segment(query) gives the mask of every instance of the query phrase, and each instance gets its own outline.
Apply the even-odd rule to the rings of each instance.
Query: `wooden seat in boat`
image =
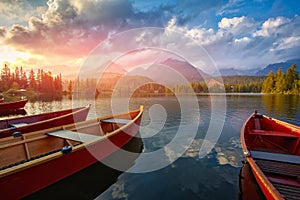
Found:
[[[269,160],[272,161],[283,162],[295,164],[299,164],[300,166],[300,156],[293,155],[287,154],[274,153],[258,151],[251,151],[251,156],[255,159]]]
[[[293,184],[293,180],[295,184],[299,187],[300,169],[300,157],[295,155],[283,154],[266,152],[256,151],[251,151],[251,155],[254,159],[256,163],[264,173],[270,173],[281,177],[274,178],[276,177],[274,177],[270,179],[272,182],[276,182],[281,183],[282,176],[286,177],[287,176],[294,179],[289,181],[289,184]],[[278,188],[275,186],[280,192],[282,188]],[[284,182],[287,183],[287,181]],[[299,195],[300,197],[300,192]]]
[[[26,123],[21,123],[23,122],[19,123],[9,124],[10,128],[12,129],[16,129],[21,127],[24,126],[29,125]]]
[[[286,176],[295,177],[297,180],[299,176],[300,178],[300,168],[298,164],[287,163],[274,161],[266,160],[256,160],[257,165],[258,165],[263,172],[267,173],[278,174]]]
[[[49,132],[48,131],[47,135],[58,137],[66,139],[75,141],[84,143],[85,142],[89,142],[93,140],[98,139],[104,136],[99,136],[83,133],[67,130],[57,130],[59,131]]]
[[[299,136],[284,132],[280,131],[263,130],[258,130],[252,129],[253,130],[249,130],[249,134],[252,135],[258,135],[273,136],[285,137],[289,137],[298,138]]]
[[[281,131],[265,130],[261,128],[261,117],[260,115],[254,118],[254,129],[250,129],[252,128],[248,127],[249,134],[252,135],[257,135],[272,136],[285,137],[289,137],[298,138],[299,136],[295,134],[294,136],[292,133],[289,133]]]
[[[121,124],[128,124],[131,120],[126,119],[114,118],[107,118],[109,119],[104,119],[100,121],[103,122],[114,123]]]

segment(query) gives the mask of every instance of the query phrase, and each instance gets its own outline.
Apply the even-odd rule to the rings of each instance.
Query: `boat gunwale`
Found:
[[[279,125],[284,126],[291,129],[291,131],[294,135],[296,132],[299,136],[300,138],[300,133],[299,129],[300,130],[299,126],[297,126],[293,124],[288,123],[274,118],[266,116],[267,115],[264,115],[262,116],[269,120],[271,120],[275,122]]]
[[[94,140],[90,141],[86,143],[82,143],[78,145],[73,147],[71,152],[70,153],[77,151],[102,141],[106,140],[127,128],[138,120],[141,116],[143,112],[143,106],[140,106],[140,108],[136,110],[133,110],[129,112],[120,113],[120,114],[101,117],[96,118],[98,124],[101,120],[114,117],[121,115],[128,114],[135,112],[140,112],[131,121],[123,126],[122,126],[115,130],[106,134],[105,135]],[[52,160],[61,157],[65,155],[60,151],[42,157],[14,166],[11,167],[6,169],[0,170],[0,178],[2,178],[7,176],[24,170]],[[42,130],[29,133],[27,134],[33,135],[37,134],[42,133],[44,132],[45,134],[51,130],[63,130],[66,126],[70,126],[70,127],[75,125],[75,128],[79,123],[79,125],[83,124],[87,124],[91,122],[95,122],[95,119],[91,119],[89,120],[80,122],[52,128]]]
[[[21,103],[26,102],[29,100],[26,98],[24,99],[23,99],[12,101],[5,102],[1,102],[1,105],[10,104],[15,103],[19,103],[23,102]]]
[[[31,127],[46,123],[56,120],[60,120],[59,119],[68,117],[72,115],[75,115],[87,109],[90,109],[91,105],[92,104],[89,104],[83,107],[80,107],[79,110],[74,111],[76,112],[71,112],[67,114],[48,119],[39,121],[32,123],[30,123],[24,126],[19,127],[13,130],[14,131],[26,129]],[[5,128],[7,129],[0,129],[0,134],[1,134],[13,131],[9,128]],[[41,113],[44,114],[51,114],[51,112],[47,113]],[[19,119],[17,118],[12,118],[12,120]],[[65,111],[67,110],[63,110],[61,111]],[[24,133],[27,134],[29,133]],[[68,110],[70,110],[69,108]]]
[[[242,150],[246,160],[250,165],[251,169],[254,174],[255,178],[258,182],[262,183],[265,188],[261,188],[262,191],[267,198],[270,197],[274,199],[284,199],[277,189],[273,186],[273,185],[261,170],[258,166],[255,161],[252,157],[251,155],[251,151],[247,148],[247,145],[245,139],[245,132],[247,131],[246,127],[251,119],[257,114],[255,113],[253,113],[246,121],[243,125],[240,132],[240,139]],[[268,118],[274,120],[273,118],[268,117],[264,115],[262,115],[263,117]],[[280,121],[275,119],[276,123],[278,121]],[[288,123],[283,123],[286,124]],[[267,191],[267,195],[266,193]]]
[[[13,110],[20,109],[24,107],[28,101],[27,97],[26,99],[22,99],[15,101],[4,102],[0,102],[0,110]],[[19,108],[11,108],[13,109],[7,108],[3,109],[2,107],[8,105],[13,104],[13,105],[17,104],[20,103],[22,105],[24,102],[24,105]]]

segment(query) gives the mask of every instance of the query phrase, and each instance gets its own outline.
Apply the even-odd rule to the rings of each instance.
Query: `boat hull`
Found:
[[[116,182],[118,178],[123,172],[106,165],[99,161],[87,167],[80,171],[34,193],[26,197],[26,199],[45,199],[46,197],[50,199],[60,199],[64,198],[71,199],[94,199]],[[134,137],[119,150],[109,155],[105,160],[118,160],[118,162],[122,163],[122,167],[126,170],[133,166],[140,153],[142,152],[143,147],[143,143],[141,137]],[[134,156],[129,158],[121,155],[123,150],[134,153]]]
[[[281,185],[290,190],[291,196],[297,195],[297,192],[292,194],[292,190],[291,186],[299,190],[300,188],[300,184],[295,181],[297,178],[297,172],[288,172],[289,170],[284,166],[287,166],[296,171],[300,170],[299,155],[300,128],[296,126],[263,115],[257,114],[256,112],[247,119],[241,130],[241,137],[240,135],[242,149],[245,157],[246,162],[250,167],[256,181],[264,195],[268,199],[283,199],[286,194],[282,189]]]
[[[264,199],[265,197],[262,192],[259,186],[256,182],[256,180],[254,176],[250,166],[246,161],[241,169],[239,176],[239,184],[240,188],[239,195],[239,199],[247,200],[260,199]]]
[[[0,196],[6,199],[20,199],[49,186],[72,175],[77,173],[86,168],[95,164],[111,155],[126,144],[137,134],[142,115],[141,114],[136,118],[134,122],[123,128],[123,129],[108,136],[103,139],[94,141],[90,143],[86,144],[86,146],[82,145],[74,146],[72,152],[64,155],[62,152],[57,152],[51,155],[51,159],[47,159],[47,156],[43,157],[44,161],[35,162],[31,161],[30,165],[23,164],[22,168],[18,172],[17,170],[0,178],[0,185],[1,187]],[[80,187],[75,189],[80,190]]]
[[[9,117],[16,116],[20,115],[25,116],[27,113],[25,109],[18,109],[16,110],[0,110],[0,117],[7,117],[5,118]],[[4,127],[0,121],[0,129],[6,128],[5,127],[5,125]]]
[[[35,115],[18,118],[15,118],[3,120],[0,121],[0,138],[11,136],[14,132],[20,132],[23,134],[44,129],[45,129],[72,123],[79,122],[86,120],[88,113],[90,109],[90,105],[88,105],[88,106],[60,111],[49,113]],[[13,124],[18,124],[21,123],[26,123],[26,125],[18,127],[9,127]]]
[[[26,99],[23,100],[11,102],[4,102],[0,103],[0,111],[3,110],[7,111],[8,110],[15,110],[24,108],[28,100]]]

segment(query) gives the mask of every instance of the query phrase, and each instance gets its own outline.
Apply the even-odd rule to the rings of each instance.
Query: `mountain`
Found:
[[[291,67],[293,64],[297,64],[295,65],[300,66],[300,59],[294,59],[292,60],[288,60],[284,62],[275,63],[267,65],[266,67],[258,71],[255,75],[260,76],[267,76],[271,70],[274,73],[276,73],[281,66],[284,73],[286,73],[287,69]],[[298,70],[296,71],[299,71],[299,67]]]
[[[111,60],[108,64],[107,62],[107,68],[105,68],[105,72],[108,73],[106,72],[111,73],[122,74],[126,74],[127,71],[124,68],[124,66],[118,64],[112,61]]]
[[[219,72],[222,76],[242,76],[246,75],[250,76],[254,76],[258,70],[256,69],[243,70],[239,69],[231,68],[227,68],[225,69],[220,69]]]
[[[123,66],[116,63],[112,61],[108,61],[100,66],[99,65],[91,66],[85,66],[81,67],[80,71],[79,71],[81,79],[82,78],[89,78],[93,77],[94,78],[98,78],[101,76],[106,76],[109,78],[112,76],[117,76],[125,74],[127,72]],[[101,73],[104,72],[103,74]]]
[[[146,76],[147,77],[158,83],[163,84],[178,84],[190,82],[199,82],[204,81],[204,78],[210,78],[210,76],[199,69],[196,68],[187,62],[170,58],[160,63],[155,63],[150,66],[146,69],[140,67],[129,72],[130,75]]]
[[[89,78],[93,77],[94,78],[98,78],[101,74],[100,72],[105,69],[105,76],[114,76],[126,74],[127,72],[122,65],[120,65],[112,61],[108,61],[101,66],[96,65],[94,66],[84,66],[86,65],[80,66],[73,66],[63,65],[43,66],[42,68],[45,72],[49,71],[54,75],[62,74],[63,78],[66,79],[76,79],[76,78],[79,74],[81,78]],[[32,70],[37,71],[38,67]],[[29,73],[30,70],[24,70],[28,73]]]

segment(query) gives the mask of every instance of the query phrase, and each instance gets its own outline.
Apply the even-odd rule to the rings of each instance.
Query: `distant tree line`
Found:
[[[152,80],[142,76],[134,76],[122,77],[120,84],[118,82],[122,75],[113,74],[109,74],[103,77],[98,81],[94,78],[71,80],[66,84],[67,92],[82,94],[94,94],[98,92],[101,97],[111,96],[113,92],[115,95],[122,96],[126,95],[134,90],[133,96],[147,97],[152,96],[160,96],[183,95],[193,93],[217,93],[221,92],[232,93],[282,93],[289,94],[300,93],[300,84],[299,75],[296,69],[296,65],[292,65],[287,71],[285,75],[280,68],[276,74],[271,73],[267,76],[226,76],[222,77],[223,83],[217,81],[219,78],[213,81],[204,82],[204,81],[188,83],[189,84],[177,84],[164,86],[164,85],[152,82]],[[119,86],[116,86],[117,82]]]
[[[1,69],[0,82],[0,90],[1,92],[6,91],[10,89],[24,89],[34,91],[51,95],[54,94],[58,94],[62,93],[63,89],[62,78],[61,74],[55,76],[54,77],[50,71],[46,72],[41,69],[38,69],[36,73],[32,70],[28,73],[25,72],[22,67],[16,67],[14,71],[12,72],[10,68],[5,64],[2,70]]]
[[[92,78],[69,80],[62,80],[62,75],[53,76],[50,71],[46,72],[42,69],[38,69],[36,72],[31,69],[27,74],[22,67],[16,67],[13,71],[5,64],[1,71],[0,78],[0,92],[6,91],[10,89],[24,89],[38,92],[50,95],[56,94],[62,94],[64,91],[70,94],[74,93],[88,95],[100,94],[100,96],[110,96],[113,92],[116,94],[121,96],[135,89],[134,96],[146,96],[161,95],[166,96],[178,94],[188,94],[192,92],[198,93],[221,92],[232,93],[269,93],[292,94],[300,94],[300,79],[299,74],[296,70],[296,64],[292,65],[284,74],[281,67],[274,75],[271,70],[267,77],[261,76],[226,76],[222,77],[223,83],[216,81],[212,83],[199,82],[195,82],[187,84],[178,84],[170,85],[166,87],[162,85],[151,82],[151,80],[145,77],[137,76],[131,76],[123,78],[121,84],[115,89],[115,85],[122,76],[114,74],[109,74],[101,78],[99,82],[97,78]],[[136,86],[142,85],[140,83],[147,83],[137,89]]]
[[[186,84],[177,84],[164,86],[164,85],[152,82],[151,80],[146,77],[138,76],[128,76],[121,80],[117,87],[116,84],[120,77],[114,77],[106,78],[97,82],[97,80],[92,78],[72,80],[68,81],[66,89],[67,93],[88,94],[94,94],[98,92],[100,97],[109,97],[113,93],[118,96],[125,96],[134,90],[133,96],[145,97],[154,96],[163,96],[182,95],[194,93],[217,93],[221,92],[232,93],[260,93],[265,77],[249,76],[237,76],[223,77],[223,83],[215,81],[214,83],[198,82],[194,82]]]
[[[271,70],[270,72],[266,78],[262,86],[262,93],[266,93],[285,94],[299,94],[300,92],[300,85],[299,74],[296,70],[296,64],[294,64],[289,68],[288,69],[286,73],[282,73],[282,68],[278,68],[280,69],[274,74]]]
[[[263,83],[265,79],[265,77],[263,76],[226,76],[221,78],[223,78],[223,80],[226,93],[260,93],[262,88]]]
[[[96,78],[92,78],[80,79],[78,78],[74,80],[68,80],[66,86],[66,92],[70,94],[75,93],[88,94],[86,95],[95,93],[97,83],[97,79]]]

